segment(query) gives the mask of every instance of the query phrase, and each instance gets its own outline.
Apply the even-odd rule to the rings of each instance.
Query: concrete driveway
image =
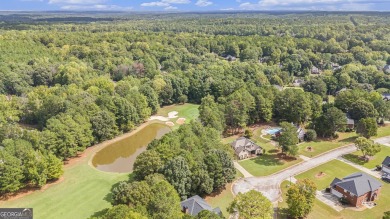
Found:
[[[343,155],[354,152],[357,150],[354,144],[344,146],[322,154],[285,169],[281,171],[271,175],[263,177],[250,177],[242,178],[234,182],[232,187],[232,191],[234,194],[243,193],[253,190],[260,191],[265,196],[273,202],[277,202],[281,196],[280,185],[283,181],[288,179],[296,175],[309,170],[322,164],[326,163]],[[374,141],[382,144],[390,142],[390,136],[385,137],[374,140]]]

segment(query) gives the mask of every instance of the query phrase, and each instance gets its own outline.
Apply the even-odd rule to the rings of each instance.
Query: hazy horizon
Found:
[[[390,1],[386,0],[294,0],[233,0],[229,1],[219,0],[134,0],[130,1],[126,0],[4,0],[0,5],[0,11],[102,11],[106,12],[113,11],[144,12],[205,12],[228,11],[383,11],[390,11]]]

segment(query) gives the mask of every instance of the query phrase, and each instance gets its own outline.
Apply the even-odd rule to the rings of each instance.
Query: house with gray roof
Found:
[[[213,209],[206,201],[199,196],[197,195],[194,196],[189,198],[181,202],[182,212],[188,214],[192,216],[195,216],[200,212],[204,210],[206,210],[214,213],[220,215],[222,215],[222,213],[219,207]]]
[[[382,163],[382,172],[390,176],[390,156],[387,156]]]
[[[364,203],[368,202],[372,202],[378,199],[379,194],[382,187],[382,184],[377,180],[365,173],[358,172],[345,177],[343,179],[335,178],[330,185],[331,193],[339,198],[343,198],[347,200],[351,205],[357,207],[361,207]]]
[[[355,127],[355,123],[354,119],[351,118],[349,114],[346,114],[346,124],[345,122],[346,127],[350,129],[354,129]]]
[[[386,93],[382,94],[382,96],[383,100],[390,101],[390,94],[389,93]]]
[[[244,137],[241,137],[232,142],[231,145],[238,159],[243,159],[248,158],[252,156],[260,155],[263,153],[263,149],[251,140]]]
[[[385,65],[383,69],[384,72],[386,73],[390,73],[390,65]]]

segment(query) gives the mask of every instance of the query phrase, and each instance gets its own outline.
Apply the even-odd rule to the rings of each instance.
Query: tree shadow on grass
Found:
[[[361,158],[362,157],[354,154],[345,154],[347,155],[342,156],[346,159],[353,162],[354,163],[355,163],[359,165],[363,165],[367,163],[367,161]]]
[[[277,218],[284,218],[282,219],[290,218],[289,216],[288,209],[286,208],[279,208],[275,209],[277,212],[276,214],[278,215]]]
[[[353,143],[356,139],[358,136],[354,136],[352,137],[351,137],[344,139],[338,142],[344,142]]]
[[[279,152],[279,149],[272,149],[268,150],[268,153],[274,154]]]
[[[104,209],[93,213],[89,218],[95,218],[103,216],[108,210],[108,208],[106,208]]]

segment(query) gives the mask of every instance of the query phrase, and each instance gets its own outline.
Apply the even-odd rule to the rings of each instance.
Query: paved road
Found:
[[[237,180],[233,185],[232,188],[234,194],[243,193],[247,192],[251,190],[256,190],[261,192],[268,198],[273,202],[277,202],[280,197],[280,184],[285,180],[296,175],[309,170],[315,167],[328,162],[345,154],[351,153],[357,150],[353,143],[351,144],[322,154],[285,169],[269,176],[261,177],[248,177]],[[386,136],[388,137],[379,138],[374,141],[383,144],[388,144],[390,141],[390,136]]]

